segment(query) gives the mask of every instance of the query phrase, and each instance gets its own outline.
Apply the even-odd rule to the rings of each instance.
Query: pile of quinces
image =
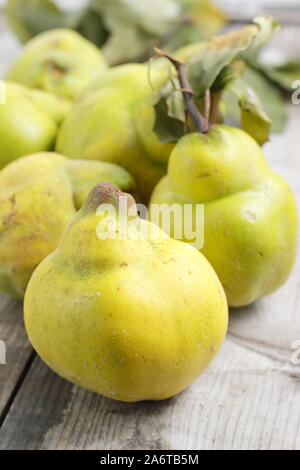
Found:
[[[278,289],[288,278],[296,256],[297,234],[297,211],[293,193],[284,180],[272,172],[260,147],[268,139],[271,122],[257,96],[243,83],[243,54],[255,49],[269,38],[277,26],[271,18],[258,18],[253,24],[207,41],[189,45],[169,55],[159,49],[149,62],[109,67],[100,49],[72,30],[58,29],[42,33],[28,42],[2,82],[3,102],[0,107],[0,289],[12,296],[24,300],[25,326],[32,345],[44,361],[61,376],[92,391],[123,401],[159,400],[174,396],[193,382],[206,368],[221,347],[227,330],[228,308],[245,306]],[[153,204],[204,206],[204,244],[198,250],[183,238],[173,237],[176,227],[168,234],[150,220]],[[231,127],[226,121],[226,102],[229,94],[235,97],[240,115],[239,127]],[[109,236],[112,228],[123,227],[124,217],[131,228],[131,236]],[[137,202],[149,204],[149,218],[141,218]],[[125,200],[126,216],[120,209]]]

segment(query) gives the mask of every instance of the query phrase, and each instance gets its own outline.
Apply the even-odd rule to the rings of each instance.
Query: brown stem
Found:
[[[210,89],[207,89],[205,93],[204,106],[204,123],[203,132],[206,133],[209,131],[210,109],[211,111],[211,96]]]
[[[184,127],[184,134],[187,134],[188,132],[188,120],[189,116],[187,111],[185,108],[184,116],[185,114]]]
[[[221,100],[223,93],[223,91],[220,91],[212,95],[212,101],[211,112],[210,121],[213,125],[214,124],[218,121],[219,109]]]
[[[155,47],[155,52],[157,56],[164,57],[168,59],[174,66],[178,74],[178,77],[182,91],[186,109],[187,112],[191,118],[195,126],[196,131],[203,134],[204,123],[203,118],[197,108],[194,99],[194,93],[191,87],[189,80],[187,76],[185,64],[184,64],[165,52]]]

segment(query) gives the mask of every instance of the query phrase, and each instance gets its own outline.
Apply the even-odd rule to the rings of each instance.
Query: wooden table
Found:
[[[176,398],[157,403],[124,404],[98,396],[63,380],[49,370],[34,353],[26,338],[23,325],[21,304],[1,294],[0,301],[0,339],[7,343],[7,365],[0,365],[0,449],[185,449],[300,449],[300,365],[292,362],[293,353],[292,344],[300,338],[300,264],[299,259],[294,271],[286,285],[273,295],[247,308],[232,311],[228,336],[221,353],[206,372],[186,391]],[[300,201],[299,175],[300,167],[300,106],[290,105],[290,123],[284,135],[274,136],[266,148],[266,153],[272,167],[289,181]],[[13,56],[17,49],[10,36],[3,30],[1,40],[0,60],[3,68],[3,58]],[[300,30],[292,29],[276,41],[281,48],[286,36],[286,49],[299,48]],[[288,36],[299,40],[287,44]]]

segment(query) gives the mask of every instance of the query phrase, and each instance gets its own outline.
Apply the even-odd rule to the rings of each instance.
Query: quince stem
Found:
[[[210,89],[207,89],[205,93],[204,104],[204,122],[203,133],[207,133],[209,130],[210,125],[209,123],[211,107],[211,96]]]
[[[187,75],[186,68],[185,64],[175,58],[161,49],[154,48],[155,54],[160,57],[164,57],[168,59],[174,66],[178,74],[178,77],[185,104],[186,112],[191,118],[195,126],[196,131],[202,134],[208,131],[209,123],[208,125],[209,114],[205,121],[200,113],[195,103],[194,98],[194,91],[193,91]],[[210,110],[210,100],[208,100],[208,106]]]
[[[211,124],[215,124],[218,120],[220,103],[223,95],[223,90],[221,90],[211,96],[211,107],[210,120]]]

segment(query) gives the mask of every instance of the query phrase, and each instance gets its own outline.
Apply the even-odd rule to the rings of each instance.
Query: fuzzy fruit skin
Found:
[[[151,198],[151,204],[169,203],[203,203],[205,207],[205,237],[204,246],[201,251],[216,271],[226,292],[229,305],[235,307],[247,305],[279,288],[288,278],[296,257],[298,224],[296,203],[293,193],[285,181],[271,171],[260,148],[252,138],[243,131],[225,126],[215,126],[205,137],[198,134],[191,134],[180,140],[170,157],[168,175],[157,186]]]
[[[134,189],[134,184],[130,175],[120,167],[102,162],[77,161],[68,159],[58,154],[45,152],[35,154],[21,158],[5,167],[0,173],[0,290],[18,298],[22,298],[28,282],[33,271],[42,260],[57,247],[61,234],[70,220],[83,205],[88,194],[94,185],[102,181],[111,181],[120,188],[127,191]]]
[[[40,264],[31,278],[25,297],[25,324],[31,343],[44,361],[61,376],[92,391],[114,399],[129,402],[144,400],[161,400],[174,396],[191,384],[208,365],[218,351],[225,337],[228,319],[228,310],[224,291],[215,273],[207,261],[198,251],[186,244],[170,239],[156,226],[159,237],[147,239],[99,240],[96,235],[96,229],[99,219],[94,210],[86,205],[76,216],[63,234],[58,249]],[[137,234],[142,226],[150,226],[149,222],[140,220]]]
[[[8,71],[7,75],[7,79],[20,83],[28,87],[42,90],[56,94],[67,98],[73,100],[78,94],[97,74],[105,71],[108,67],[104,57],[99,49],[75,31],[67,29],[56,29],[42,33],[31,40],[25,46],[21,54]]]
[[[0,82],[3,87],[5,102],[0,105],[0,138],[1,142],[0,153],[0,169],[12,161],[22,156],[35,152],[52,150],[54,146],[57,132],[62,120],[70,109],[70,102],[62,98],[54,96],[48,93],[36,90],[30,90],[22,86],[12,82]]]
[[[119,165],[128,170],[133,176],[137,182],[139,191],[144,202],[148,202],[155,185],[167,172],[167,161],[174,144],[162,144],[153,131],[155,116],[153,105],[156,97],[155,92],[167,80],[169,68],[164,61],[163,67],[152,66],[150,70],[152,87],[149,81],[149,73],[148,66],[144,64],[129,64],[114,68],[95,80],[80,96],[66,118],[58,135],[56,147],[57,151],[71,158],[108,161]],[[76,128],[76,136],[73,135]]]

